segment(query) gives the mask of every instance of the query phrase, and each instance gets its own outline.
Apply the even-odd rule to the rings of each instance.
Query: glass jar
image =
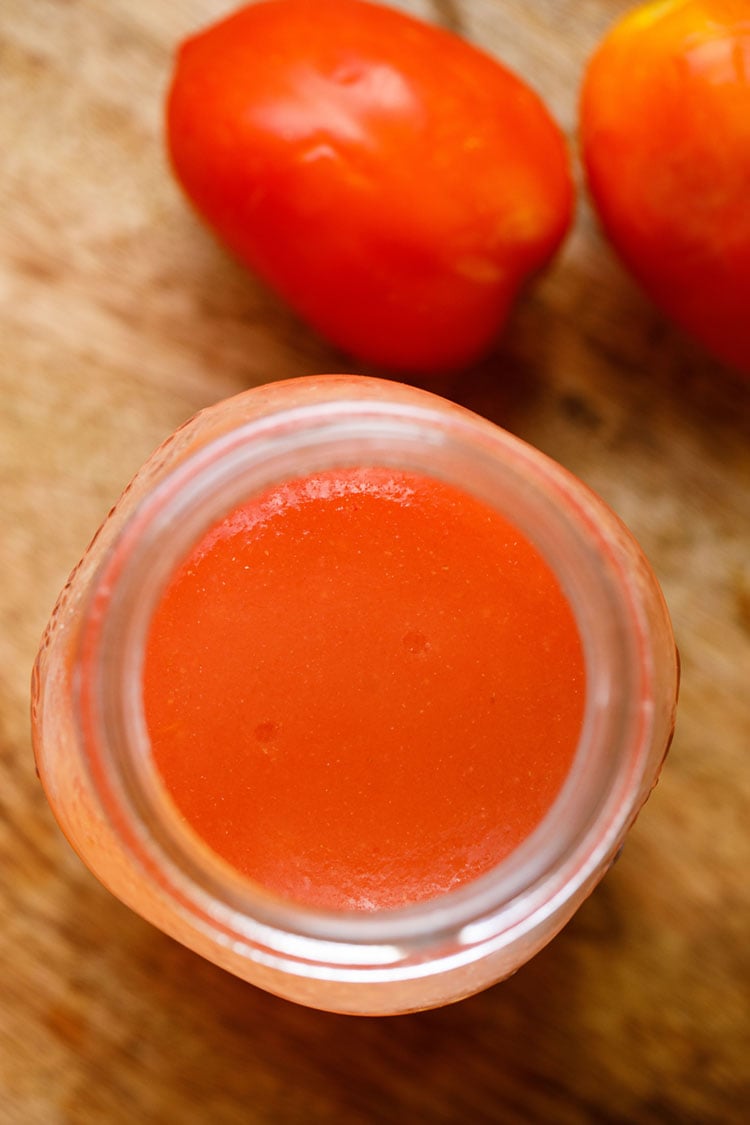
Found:
[[[676,653],[667,610],[652,571],[625,526],[587,487],[547,457],[489,422],[439,397],[386,380],[324,375],[262,386],[210,407],[186,423],[155,452],[126,489],[69,579],[53,612],[33,671],[33,743],[41,780],[62,830],[87,866],[122,901],[168,934],[222,967],[273,993],[317,1008],[360,1014],[395,1014],[450,1003],[505,978],[540,950],[563,926],[607,870],[656,780],[673,731],[678,678]],[[142,669],[150,616],[168,579],[198,539],[236,505],[278,482],[327,469],[375,465],[417,471],[459,486],[500,511],[532,541],[551,566],[572,606],[583,644],[587,680],[584,722],[572,768],[553,806],[534,832],[496,868],[461,888],[412,907],[371,912],[322,912],[278,899],[228,867],[184,824],[161,782],[151,757],[142,701]]]

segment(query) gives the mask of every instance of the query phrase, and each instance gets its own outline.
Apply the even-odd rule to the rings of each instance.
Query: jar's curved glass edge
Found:
[[[363,919],[358,916],[354,919],[347,919],[344,932],[341,936],[341,940],[345,940],[348,930],[345,928],[352,924],[360,931],[362,936],[359,940],[366,941],[371,939],[374,931],[377,932],[377,927],[367,926],[367,918]],[[562,474],[568,475],[566,471],[557,466],[542,454],[537,451],[533,450],[530,457],[538,464],[541,463],[539,459],[546,463],[546,467],[549,471],[550,466],[554,466],[553,470],[553,475]],[[504,435],[504,440],[509,441],[517,452],[522,446],[527,457],[531,449],[519,439],[504,433],[504,431],[498,431]],[[441,910],[434,908],[426,913],[431,913],[431,924],[429,932],[430,936],[434,937],[436,923],[439,929],[440,921],[439,914]],[[407,918],[410,912],[415,912],[419,915],[424,916],[425,912],[417,908],[412,907],[402,911],[393,912],[403,918]],[[308,931],[307,936],[312,939],[321,932],[321,926],[312,926],[312,934]],[[487,433],[486,426],[491,425],[482,419],[477,419],[481,424],[482,431],[486,438]],[[328,924],[330,920],[326,918],[322,927],[322,931],[330,933],[331,929]],[[466,418],[465,412],[461,411],[461,421],[460,425],[466,426],[469,424]],[[416,927],[417,935],[414,932],[407,936],[413,939],[424,931],[418,926]],[[386,929],[381,931],[378,940],[383,940],[387,933],[387,926]],[[599,862],[601,857],[594,857],[593,862]],[[451,419],[458,426],[459,424],[456,419]],[[490,876],[484,876],[482,880],[487,880]],[[456,922],[451,922],[450,925],[454,926]],[[335,932],[336,927],[334,924],[333,928]],[[410,927],[406,926],[407,932]],[[455,893],[460,895],[460,891]],[[306,929],[303,925],[302,930]],[[142,842],[140,840],[138,847]],[[359,923],[365,923],[361,926]],[[618,832],[613,835],[617,836]],[[614,839],[612,842],[617,843]],[[446,895],[446,899],[450,897]]]

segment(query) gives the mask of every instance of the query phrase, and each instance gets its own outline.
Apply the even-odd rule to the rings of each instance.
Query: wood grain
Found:
[[[661,320],[620,271],[582,201],[573,233],[554,268],[521,304],[494,357],[440,389],[540,446],[594,486],[626,519],[650,555],[671,604],[685,676],[677,735],[665,774],[615,869],[562,935],[512,980],[453,1008],[382,1021],[317,1014],[264,995],[194,957],[128,912],[91,878],[60,837],[34,776],[28,738],[28,676],[36,645],[59,586],[117,493],[152,448],[187,415],[209,402],[261,381],[347,366],[214,245],[188,212],[165,166],[159,119],[174,45],[186,33],[231,9],[220,0],[4,0],[0,13],[0,380],[0,574],[0,1124],[85,1125],[89,1123],[502,1122],[727,1123],[743,1121],[750,1098],[750,886],[750,709],[750,384],[710,362]],[[403,1],[396,6],[450,24],[512,65],[542,92],[573,142],[577,88],[585,59],[603,30],[629,5],[621,0],[456,0],[454,4]]]

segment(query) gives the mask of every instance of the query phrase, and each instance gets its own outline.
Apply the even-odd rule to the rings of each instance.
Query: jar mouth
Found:
[[[226,942],[273,950],[305,957],[357,964],[395,961],[444,935],[469,945],[491,938],[510,941],[573,894],[614,850],[636,812],[633,804],[647,756],[652,712],[649,657],[639,603],[613,543],[598,521],[597,502],[562,468],[518,438],[465,411],[343,396],[328,402],[307,404],[249,419],[187,455],[135,509],[103,561],[93,586],[80,634],[76,685],[77,713],[91,779],[134,859],[177,903],[182,913]],[[496,509],[534,544],[555,574],[571,606],[583,644],[586,678],[584,718],[574,761],[558,795],[538,827],[494,868],[463,886],[416,905],[364,912],[323,911],[285,900],[244,877],[210,849],[183,820],[166,791],[151,755],[142,697],[142,672],[151,616],[174,569],[209,528],[248,497],[293,478],[325,470],[374,465],[415,471],[457,486]]]

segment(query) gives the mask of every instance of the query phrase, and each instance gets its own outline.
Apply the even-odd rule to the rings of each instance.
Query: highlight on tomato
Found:
[[[600,45],[589,64],[583,85],[581,104],[581,144],[589,188],[606,233],[628,269],[662,311],[720,360],[750,375],[750,2],[744,0],[662,0],[636,9],[618,23]]]
[[[478,359],[492,347],[522,286],[553,257],[571,221],[573,189],[565,140],[540,98],[519,78],[483,52],[453,34],[389,8],[362,0],[264,0],[247,6],[191,38],[179,50],[167,104],[167,140],[173,168],[190,201],[222,242],[296,310],[310,326],[351,356],[388,369],[427,374],[459,369]]]

